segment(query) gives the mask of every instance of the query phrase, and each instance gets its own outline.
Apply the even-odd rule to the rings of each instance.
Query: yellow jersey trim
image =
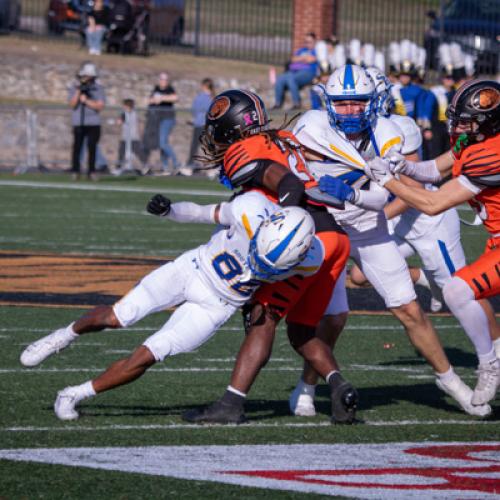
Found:
[[[398,136],[397,136],[385,143],[381,150],[380,155],[382,157],[384,156],[388,149],[397,144],[401,143],[401,138]]]
[[[249,239],[250,239],[253,237],[253,233],[251,228],[250,223],[246,214],[243,214],[242,217],[242,222],[245,230]]]
[[[364,168],[364,165],[360,162],[355,159],[332,144],[329,144],[330,148],[335,152],[344,158],[345,158],[351,162],[358,166],[362,169]]]

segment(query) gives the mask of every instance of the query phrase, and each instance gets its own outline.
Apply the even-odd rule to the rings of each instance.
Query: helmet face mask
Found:
[[[334,71],[330,77],[324,89],[326,105],[330,124],[333,128],[337,129],[349,135],[353,134],[357,134],[367,129],[373,125],[376,119],[376,113],[377,109],[375,84],[369,74],[364,69],[359,66],[348,64]],[[349,101],[353,102],[367,102],[363,112],[351,114],[339,113],[335,106],[340,102],[344,103]]]
[[[289,207],[280,209],[262,222],[255,234],[250,241],[248,260],[248,266],[256,278],[265,281],[271,281],[288,272],[303,260],[313,242],[315,231],[313,219],[307,212],[299,207]]]

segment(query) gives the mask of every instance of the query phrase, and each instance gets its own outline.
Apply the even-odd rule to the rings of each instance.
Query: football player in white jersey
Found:
[[[388,204],[384,210],[389,222],[389,229],[398,245],[399,250],[406,259],[417,252],[423,263],[423,270],[416,268],[410,269],[413,281],[417,284],[421,284],[431,289],[433,296],[431,303],[431,310],[441,309],[442,297],[441,290],[446,282],[455,271],[465,266],[466,261],[460,238],[460,223],[457,211],[453,208],[437,215],[430,216],[410,207],[400,200],[396,199]],[[418,150],[422,143],[421,133],[419,128],[411,117],[391,114],[394,105],[392,96],[390,92],[391,84],[385,75],[375,68],[368,68],[367,71],[374,81],[378,95],[378,114],[387,118],[396,123],[401,130],[404,140],[401,152],[409,161],[418,161]],[[351,277],[357,285],[362,284],[355,268],[351,272]],[[426,189],[436,189],[430,184],[426,184]],[[415,181],[416,186],[420,185]]]
[[[313,275],[323,262],[323,246],[315,235],[315,226],[311,216],[299,207],[280,208],[260,193],[250,192],[218,205],[203,206],[188,202],[172,203],[161,195],[155,196],[148,205],[148,212],[179,222],[218,223],[226,227],[213,235],[209,242],[185,253],[147,275],[127,294],[113,306],[99,306],[66,327],[52,333],[27,347],[21,355],[21,363],[26,366],[35,366],[51,355],[63,349],[83,334],[110,328],[128,327],[149,314],[175,306],[179,306],[164,325],[129,356],[114,363],[99,376],[80,385],[68,387],[59,392],[54,407],[57,417],[62,420],[76,420],[79,415],[75,408],[78,403],[99,393],[136,380],[152,365],[176,354],[192,351],[204,343],[247,301],[262,282],[273,282],[295,275]]]
[[[351,244],[351,256],[384,300],[389,310],[401,321],[412,343],[434,369],[439,387],[455,398],[466,412],[478,416],[488,415],[492,409],[487,405],[476,407],[471,404],[472,391],[453,370],[443,350],[438,337],[431,323],[419,306],[406,262],[388,231],[386,218],[383,209],[388,199],[388,191],[374,187],[374,182],[369,182],[364,170],[367,161],[378,156],[387,157],[393,152],[400,153],[403,143],[401,129],[387,118],[376,116],[376,93],[374,81],[363,68],[353,65],[347,65],[334,71],[324,89],[326,110],[306,112],[299,120],[293,132],[304,148],[310,172],[319,180],[320,188],[330,194],[346,201],[345,210],[331,209],[335,217],[349,236]],[[297,415],[297,408],[303,407],[305,411],[299,414],[314,414],[313,398],[316,375],[307,365],[303,375],[291,397],[290,406]],[[331,313],[328,309],[319,333],[333,346],[339,333],[339,321],[330,321]]]

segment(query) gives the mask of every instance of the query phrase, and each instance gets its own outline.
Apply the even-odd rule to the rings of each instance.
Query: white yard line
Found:
[[[0,369],[0,373],[19,373],[28,374],[51,373],[79,373],[100,372],[106,368],[100,367],[69,367],[67,368],[8,368]],[[411,367],[389,366],[352,364],[344,366],[343,371],[357,370],[355,371],[386,371],[402,373],[419,374],[431,373],[430,367],[424,366],[415,368]],[[191,367],[183,368],[153,367],[148,372],[167,372],[171,373],[194,372],[223,372],[232,371],[232,366],[230,367]],[[263,368],[263,371],[296,371],[300,370],[300,362],[295,366],[269,367]],[[227,361],[232,363],[235,360],[229,359]],[[292,361],[291,360],[282,360],[284,361]]]
[[[192,429],[212,429],[215,427],[225,428],[230,427],[243,428],[305,428],[328,427],[332,426],[331,422],[325,421],[320,422],[296,423],[291,422],[267,423],[263,423],[251,422],[243,424],[215,424],[211,425],[185,424],[158,424],[136,425],[122,425],[118,424],[106,426],[79,426],[75,425],[64,427],[37,427],[33,426],[19,427],[4,427],[0,428],[0,432],[84,432],[107,431],[153,430]],[[498,425],[497,421],[485,421],[473,419],[469,420],[410,420],[388,421],[375,421],[365,420],[363,425],[386,427],[417,426],[460,425],[474,426],[477,425]]]
[[[228,198],[232,193],[222,191],[210,190],[195,190],[168,188],[164,186],[158,187],[127,187],[89,184],[36,182],[30,181],[18,181],[0,180],[0,186],[52,189],[64,189],[71,190],[94,191],[124,192],[145,193],[157,193],[159,189],[162,193],[196,196],[213,196],[221,198]]]

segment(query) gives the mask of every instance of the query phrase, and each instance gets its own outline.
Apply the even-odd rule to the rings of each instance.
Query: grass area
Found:
[[[235,355],[242,338],[240,317],[235,316],[208,343],[192,353],[176,356],[152,368],[142,379],[129,386],[110,391],[82,404],[80,421],[63,423],[51,411],[56,392],[65,386],[85,382],[115,360],[126,355],[166,321],[169,313],[158,313],[123,331],[90,334],[35,369],[24,369],[17,359],[26,345],[54,329],[69,323],[85,311],[81,309],[0,306],[0,346],[3,354],[0,363],[0,448],[102,447],[216,445],[380,443],[395,442],[498,441],[500,408],[495,402],[493,417],[480,424],[459,410],[455,403],[436,388],[432,371],[411,346],[399,324],[389,316],[351,316],[335,352],[346,376],[360,392],[359,425],[345,427],[329,425],[329,399],[325,384],[317,388],[317,417],[301,418],[289,416],[287,399],[301,371],[301,362],[288,343],[283,327],[278,332],[272,359],[260,375],[248,398],[245,411],[250,423],[237,427],[184,425],[181,412],[218,399],[228,383]],[[144,206],[154,192],[166,192],[173,200],[190,199],[202,203],[214,203],[229,192],[208,180],[175,178],[105,179],[97,183],[73,183],[64,175],[28,175],[15,177],[2,173],[0,177],[0,238],[2,250],[45,252],[160,256],[176,254],[207,240],[212,228],[200,225],[182,225],[146,216]],[[300,499],[304,494],[150,475],[43,464],[0,460],[0,496],[7,498],[211,498]],[[470,386],[474,383],[476,359],[470,344],[453,318],[441,317],[433,319],[448,354],[457,371]],[[467,228],[464,241],[469,258],[481,253],[485,235],[481,228]]]

